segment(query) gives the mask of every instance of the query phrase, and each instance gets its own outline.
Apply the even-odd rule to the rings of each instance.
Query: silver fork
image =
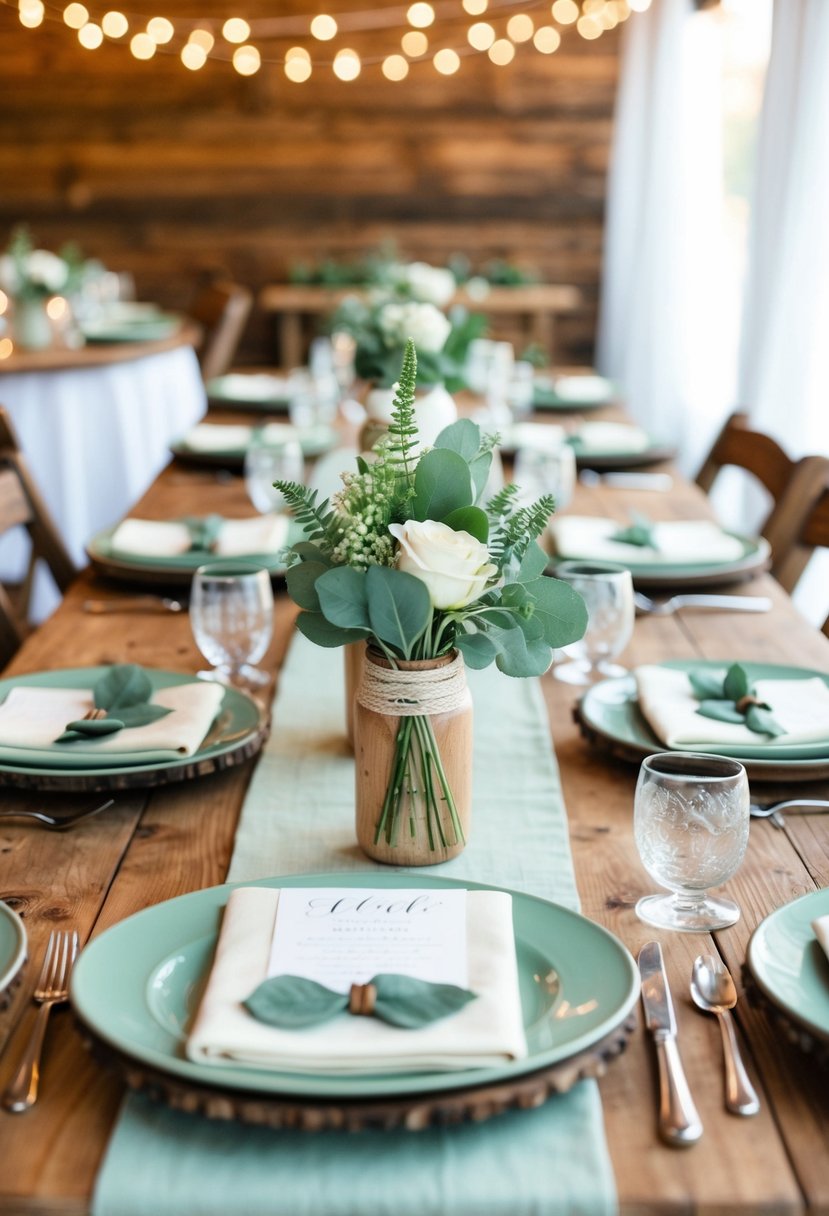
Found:
[[[114,799],[109,799],[102,804],[91,809],[71,811],[63,815],[54,815],[44,810],[35,810],[27,808],[18,808],[14,809],[4,808],[0,811],[0,823],[6,820],[21,819],[30,819],[40,822],[48,828],[60,831],[66,830],[77,824],[97,815],[114,804]]]
[[[2,1097],[2,1105],[8,1112],[21,1113],[30,1108],[37,1100],[40,1074],[40,1060],[47,1025],[52,1006],[68,1001],[69,977],[79,949],[78,932],[68,931],[51,931],[39,979],[33,994],[33,1000],[39,1007],[29,1039],[20,1058],[19,1065]]]

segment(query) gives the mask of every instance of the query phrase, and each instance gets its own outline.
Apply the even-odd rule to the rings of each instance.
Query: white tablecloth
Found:
[[[93,533],[118,521],[169,461],[168,444],[204,415],[207,401],[194,349],[183,346],[168,351],[99,366],[0,375],[0,402],[12,416],[21,444],[45,500],[72,555],[79,565],[85,564],[84,544]],[[19,578],[25,561],[24,543],[11,534],[0,541],[0,578]],[[33,618],[40,620],[55,607],[58,597],[49,574],[39,571],[33,603]]]

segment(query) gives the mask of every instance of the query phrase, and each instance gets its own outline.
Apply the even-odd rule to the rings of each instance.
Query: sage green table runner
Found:
[[[615,1211],[615,1188],[605,1143],[601,1109],[595,1082],[585,1082],[536,1111],[511,1112],[485,1123],[420,1132],[306,1133],[273,1131],[181,1115],[133,1094],[126,1099],[102,1166],[94,1198],[95,1216],[382,1216],[598,1216]],[[340,651],[322,651],[297,635],[291,647],[276,702],[272,735],[259,763],[244,804],[228,878],[236,883],[279,874],[378,869],[357,849],[354,837],[353,758],[344,740],[343,661]],[[475,708],[475,774],[471,841],[461,856],[427,872],[514,888],[576,908],[578,903],[569,848],[566,816],[540,688],[535,680],[514,680],[492,669],[469,673]]]

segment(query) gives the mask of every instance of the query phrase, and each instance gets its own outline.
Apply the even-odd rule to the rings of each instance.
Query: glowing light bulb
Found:
[[[628,0],[629,8],[634,12],[642,12],[647,11],[651,4],[651,0]]]
[[[520,43],[528,41],[532,38],[534,31],[534,22],[530,16],[522,13],[513,15],[509,20],[507,24],[507,35],[513,42]]]
[[[467,35],[468,42],[475,50],[482,51],[487,50],[492,46],[495,41],[495,30],[491,25],[485,22],[479,22],[473,24],[469,29]]]
[[[235,70],[241,75],[250,76],[256,73],[261,67],[261,58],[260,53],[254,45],[244,45],[236,49],[233,54],[232,63]]]
[[[585,15],[597,15],[605,6],[605,0],[583,0],[582,6],[582,10]]]
[[[433,59],[433,64],[436,70],[443,75],[451,75],[458,71],[460,64],[460,58],[456,51],[450,48],[443,48],[436,53]]]
[[[207,56],[212,50],[215,44],[215,39],[212,33],[204,29],[198,28],[191,31],[188,42],[202,49]]]
[[[488,6],[488,0],[462,0],[462,4],[465,11],[470,15],[475,16],[480,15],[485,12]]]
[[[588,40],[592,40],[600,37],[603,32],[603,28],[600,22],[593,16],[581,16],[576,23],[576,27],[579,34],[584,38]]]
[[[207,58],[207,53],[203,47],[191,41],[186,44],[181,50],[180,57],[184,66],[190,70],[195,71],[200,69],[205,65]]]
[[[334,38],[338,30],[337,22],[333,17],[329,15],[322,14],[315,17],[312,21],[310,27],[311,35],[321,41],[327,41]]]
[[[417,2],[411,5],[407,11],[407,19],[410,25],[419,29],[425,28],[431,25],[435,19],[435,13],[432,5],[422,0],[417,0]]]
[[[175,32],[172,23],[167,19],[163,17],[153,17],[147,24],[147,32],[157,45],[163,45],[171,41]]]
[[[552,7],[552,17],[560,24],[565,25],[575,23],[580,15],[578,6],[574,0],[554,0]]]
[[[310,53],[303,47],[297,46],[289,49],[285,55],[285,63],[295,60],[301,60],[310,64],[311,60]]]
[[[402,81],[408,74],[409,70],[409,66],[408,62],[404,56],[397,54],[392,54],[383,61],[382,67],[382,71],[384,75],[388,80],[396,82]]]
[[[490,47],[488,51],[488,56],[493,63],[499,66],[504,66],[510,63],[514,59],[515,53],[515,47],[508,39],[497,39]]]
[[[411,58],[417,58],[426,54],[429,45],[427,36],[419,31],[409,31],[401,38],[401,47],[405,54]]]
[[[46,312],[49,318],[53,320],[59,320],[65,317],[68,312],[68,304],[66,299],[60,296],[55,296],[48,301],[46,305]]]
[[[552,54],[557,50],[561,43],[561,35],[553,26],[545,26],[539,28],[535,33],[533,39],[533,44],[538,51],[544,54]]]
[[[337,52],[333,64],[333,71],[338,78],[344,81],[353,81],[358,77],[361,71],[361,63],[358,53],[350,48],[344,48]]]
[[[36,28],[43,22],[45,14],[45,9],[42,0],[28,0],[25,6],[21,6],[19,12],[19,19],[22,26],[32,29]]]
[[[309,59],[298,57],[290,59],[286,57],[286,61],[284,65],[284,72],[288,79],[296,83],[301,83],[307,80],[311,75],[312,71],[312,67]]]
[[[100,26],[95,23],[86,23],[78,32],[78,42],[86,49],[96,49],[101,46],[103,39],[103,32]]]
[[[4,314],[7,311],[9,303],[9,298],[7,294],[0,289],[0,315]]]
[[[116,11],[110,11],[105,13],[102,19],[102,28],[105,35],[110,38],[118,38],[122,37],[127,33],[129,26],[126,16],[120,12]]]
[[[7,337],[0,339],[0,359],[6,359],[12,355],[14,348],[12,340]]]
[[[222,28],[222,34],[226,41],[236,44],[244,43],[250,37],[250,27],[247,21],[241,18],[231,18],[226,20]]]
[[[89,22],[89,14],[85,6],[79,3],[71,3],[64,9],[63,18],[66,25],[71,28],[77,30]]]
[[[156,44],[152,38],[145,32],[134,34],[130,42],[130,50],[133,56],[140,60],[148,60],[152,58],[156,51]]]

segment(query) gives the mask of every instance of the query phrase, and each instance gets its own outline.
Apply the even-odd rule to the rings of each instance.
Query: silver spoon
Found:
[[[701,1010],[715,1014],[719,1022],[723,1045],[726,1089],[725,1102],[726,1108],[730,1113],[742,1116],[751,1116],[757,1114],[760,1108],[759,1099],[749,1079],[740,1054],[730,1010],[736,1005],[737,997],[736,989],[730,973],[718,957],[713,955],[699,955],[693,965],[690,989],[693,1001]]]
[[[26,819],[33,819],[54,830],[65,830],[82,821],[89,819],[114,805],[114,800],[110,799],[97,807],[56,816],[44,811],[39,811],[27,809],[0,810],[0,820],[21,818]]]
[[[184,605],[178,600],[148,594],[129,598],[106,600],[89,599],[83,602],[83,610],[88,613],[97,614],[106,614],[126,612],[161,612],[180,613],[186,610]]]
[[[750,816],[756,818],[769,818],[778,827],[782,827],[785,823],[781,811],[792,808],[797,808],[799,813],[819,813],[829,811],[829,801],[818,799],[791,799],[764,806],[755,803],[750,804]]]
[[[773,605],[768,597],[695,594],[680,594],[660,603],[637,591],[634,595],[634,601],[637,613],[657,615],[670,615],[685,607],[702,608],[748,612],[768,612]]]

